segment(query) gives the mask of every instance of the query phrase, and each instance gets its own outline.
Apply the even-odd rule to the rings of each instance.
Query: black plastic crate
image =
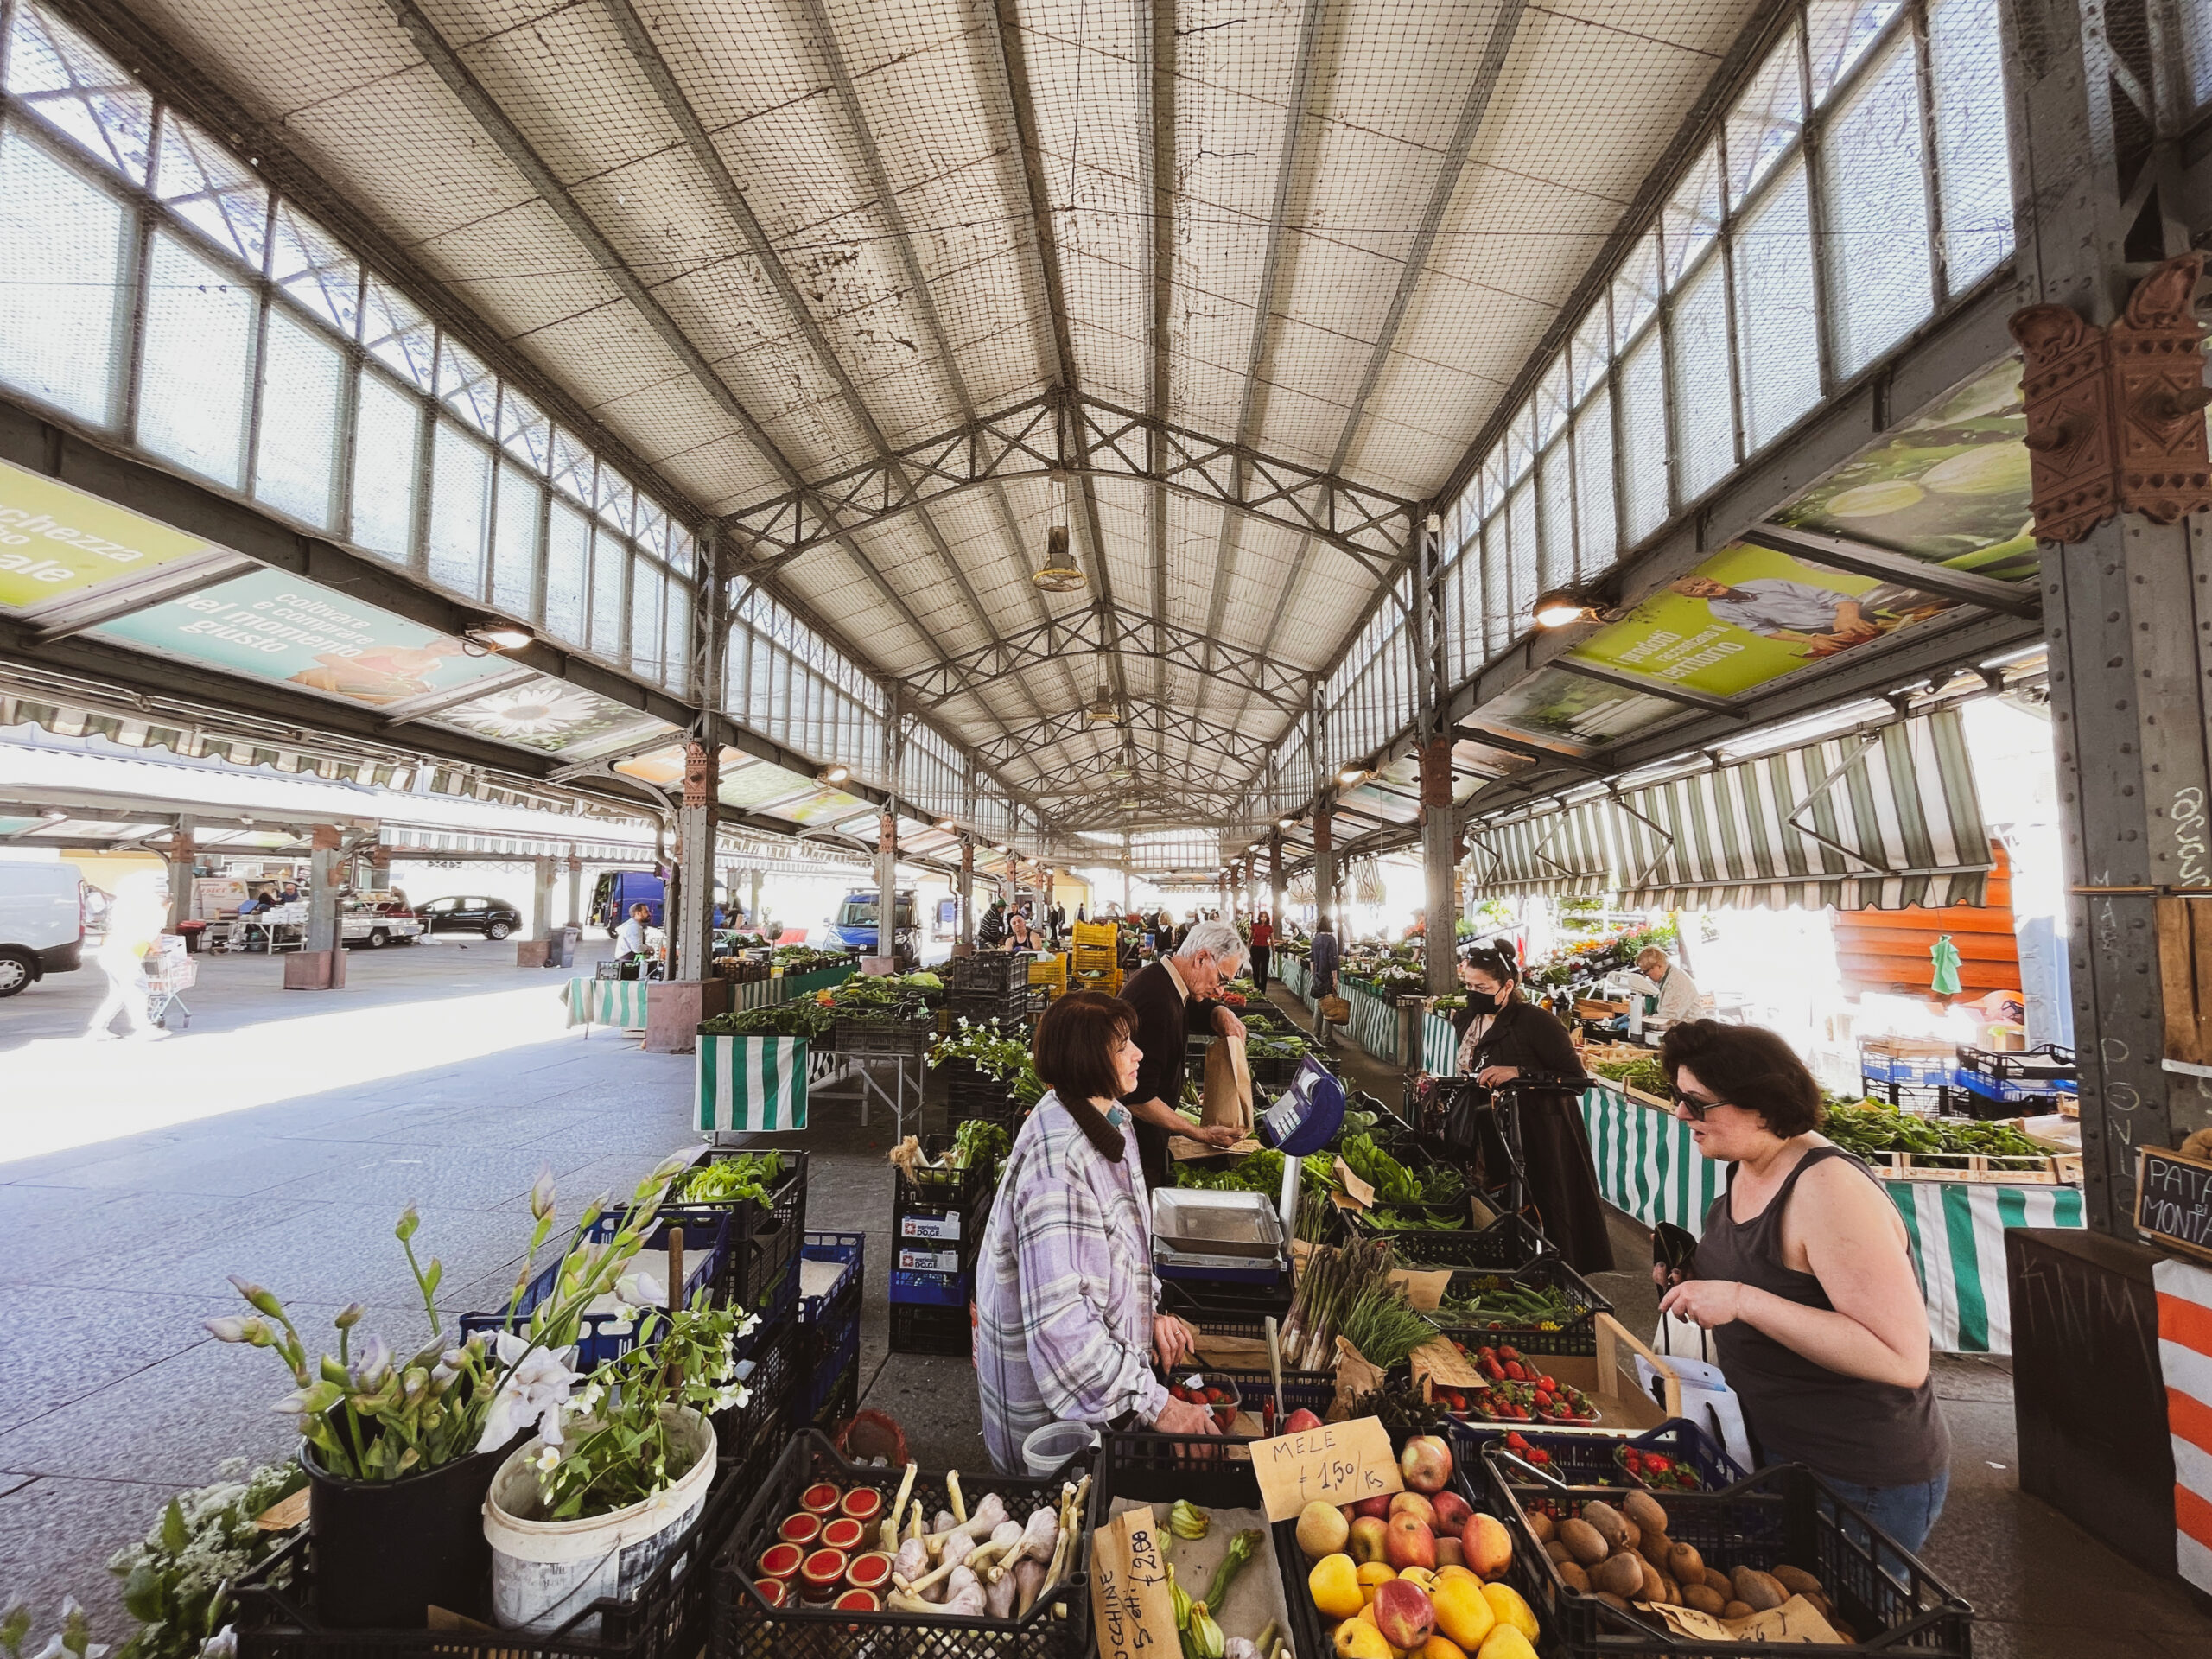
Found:
[[[1203,1333],[1264,1340],[1266,1319],[1272,1314],[1280,1327],[1288,1313],[1293,1295],[1292,1281],[1287,1274],[1274,1286],[1247,1286],[1217,1281],[1162,1279],[1161,1311],[1180,1317]]]
[[[1471,1351],[1478,1347],[1509,1345],[1529,1354],[1594,1356],[1597,1351],[1596,1315],[1612,1313],[1612,1304],[1556,1255],[1544,1255],[1519,1268],[1507,1271],[1455,1270],[1446,1286],[1445,1300],[1453,1300],[1482,1289],[1509,1287],[1555,1290],[1576,1311],[1573,1318],[1551,1329],[1529,1325],[1499,1323],[1478,1326],[1443,1324],[1443,1313],[1432,1313],[1445,1334]]]
[[[931,1067],[945,1079],[947,1103],[957,1113],[963,1107],[988,1112],[994,1109],[1011,1109],[1014,1103],[1012,1085],[982,1068],[975,1060],[956,1056]]]
[[[732,1205],[685,1204],[664,1206],[664,1216],[709,1217],[727,1212],[732,1221],[726,1272],[717,1290],[722,1300],[762,1315],[766,1322],[795,1295],[795,1278],[788,1284],[804,1232],[810,1166],[808,1152],[777,1148],[785,1161],[785,1179],[769,1193],[766,1204],[748,1198]],[[726,1160],[760,1149],[703,1147],[694,1164]]]
[[[838,1014],[834,1020],[830,1047],[839,1054],[923,1059],[937,1035],[934,1023],[919,1007],[890,1014]]]
[[[713,1659],[773,1655],[775,1659],[855,1659],[862,1653],[900,1656],[900,1659],[952,1659],[986,1653],[998,1659],[1080,1659],[1091,1638],[1085,1570],[1087,1540],[1078,1539],[1075,1558],[1022,1619],[936,1618],[904,1613],[841,1611],[797,1605],[772,1608],[753,1586],[758,1560],[807,1485],[825,1480],[844,1489],[866,1485],[881,1491],[887,1507],[899,1494],[906,1470],[850,1464],[839,1458],[826,1436],[810,1429],[795,1437],[747,1503],[711,1566]],[[970,1477],[964,1490],[971,1505],[995,1491],[1016,1522],[1061,1501],[1061,1479],[1073,1478],[1084,1464],[1079,1458],[1054,1476],[1042,1479],[993,1475]],[[941,1474],[923,1471],[909,1493],[928,1516],[950,1506]]]
[[[889,1351],[894,1353],[967,1358],[973,1357],[973,1337],[969,1307],[893,1302],[889,1308]]]
[[[1256,1421],[1261,1421],[1262,1402],[1273,1397],[1274,1390],[1273,1373],[1266,1370],[1225,1369],[1205,1363],[1185,1363],[1167,1373],[1171,1380],[1189,1375],[1194,1370],[1233,1386],[1241,1398],[1243,1409]],[[1336,1386],[1334,1372],[1286,1370],[1282,1373],[1282,1418],[1304,1408],[1325,1419],[1334,1401]]]
[[[944,977],[949,992],[978,991],[1002,994],[1027,985],[1029,967],[1033,958],[1028,953],[1004,950],[979,950],[950,958]]]
[[[1004,991],[953,990],[948,993],[945,1006],[956,1022],[963,1019],[970,1025],[994,1023],[1013,1027],[1042,1012],[1048,1000],[1046,987],[1027,985],[1026,982]]]
[[[719,1459],[720,1468],[702,1514],[632,1598],[596,1599],[547,1634],[474,1626],[442,1630],[324,1629],[318,1621],[312,1554],[305,1529],[236,1583],[239,1652],[246,1659],[369,1659],[387,1654],[396,1659],[529,1659],[566,1655],[579,1659],[695,1659],[708,1639],[713,1622],[712,1565],[759,1483],[743,1478],[744,1461]]]
[[[1655,1494],[1667,1514],[1669,1538],[1695,1546],[1707,1564],[1723,1573],[1744,1565],[1764,1571],[1787,1564],[1817,1577],[1838,1618],[1860,1639],[1853,1644],[1821,1647],[1821,1655],[1910,1654],[1916,1659],[1969,1659],[1974,1609],[1941,1584],[1920,1561],[1867,1522],[1802,1465],[1781,1465],[1718,1492]],[[1673,1659],[1796,1659],[1803,1646],[1753,1642],[1706,1642],[1675,1637],[1593,1596],[1571,1594],[1535,1541],[1528,1516],[1538,1508],[1562,1519],[1592,1497],[1617,1504],[1630,1489],[1618,1483],[1572,1488],[1503,1459],[1494,1446],[1482,1457],[1490,1503],[1516,1535],[1509,1580],[1535,1611],[1548,1651],[1573,1659],[1606,1656],[1662,1655]]]
[[[988,1198],[994,1171],[987,1167],[967,1166],[954,1168],[943,1166],[955,1146],[955,1137],[949,1134],[928,1135],[921,1141],[921,1152],[938,1167],[918,1167],[911,1173],[893,1166],[895,1234],[897,1218],[911,1212],[940,1213],[953,1211],[963,1214],[978,1208]]]
[[[1202,1509],[1229,1508],[1262,1510],[1265,1508],[1246,1448],[1252,1442],[1239,1439],[1193,1440],[1144,1433],[1109,1433],[1103,1436],[1089,1503],[1088,1526],[1093,1535],[1113,1521],[1113,1503],[1118,1497],[1163,1505],[1182,1498]],[[1269,1539],[1291,1627],[1285,1635],[1302,1659],[1319,1659],[1332,1648],[1306,1586],[1311,1567],[1296,1544],[1294,1520],[1272,1524]]]
[[[1615,1430],[1471,1421],[1454,1417],[1447,1428],[1456,1469],[1470,1472],[1474,1495],[1484,1491],[1478,1469],[1484,1450],[1515,1434],[1548,1459],[1537,1467],[1573,1485],[1648,1484],[1629,1478],[1618,1456],[1623,1447],[1663,1454],[1695,1471],[1701,1491],[1719,1491],[1743,1482],[1748,1475],[1706,1431],[1685,1419],[1674,1418],[1644,1433],[1631,1434]],[[1663,1504],[1671,1490],[1653,1487]]]
[[[1959,1069],[1975,1072],[1993,1079],[2022,1083],[2052,1083],[2079,1080],[2078,1058],[2075,1051],[2060,1045],[2046,1043],[2024,1051],[1985,1051],[1961,1044],[1955,1052]]]
[[[1484,1229],[1449,1231],[1426,1230],[1393,1230],[1388,1234],[1402,1264],[1420,1268],[1455,1268],[1509,1273],[1517,1271],[1550,1255],[1552,1248],[1533,1225],[1519,1216],[1504,1215]]]
[[[833,1376],[814,1402],[810,1417],[797,1426],[811,1428],[833,1440],[839,1427],[854,1414],[857,1406],[858,1387],[858,1363],[856,1351],[851,1363]]]
[[[755,1456],[764,1446],[778,1450],[790,1423],[788,1409],[798,1362],[797,1326],[788,1317],[772,1325],[765,1325],[740,1344],[737,1355],[741,1377],[749,1393],[746,1402],[715,1414],[713,1421],[721,1456],[741,1462]]]
[[[731,1249],[731,1217],[726,1210],[691,1214],[664,1209],[630,1269],[667,1279],[670,1241],[679,1230],[683,1235],[683,1286],[669,1287],[675,1301],[683,1305],[703,1290],[712,1297],[727,1272]],[[639,1315],[588,1313],[581,1316],[574,1369],[587,1371],[635,1349],[642,1321]],[[464,1313],[459,1321],[463,1333],[493,1332],[509,1327],[522,1330],[532,1313],[556,1292],[563,1255],[553,1252],[512,1310]],[[603,1243],[613,1238],[626,1217],[619,1211],[601,1216],[586,1234],[587,1242]]]

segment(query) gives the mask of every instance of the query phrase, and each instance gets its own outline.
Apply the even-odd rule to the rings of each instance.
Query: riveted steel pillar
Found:
[[[1425,880],[1425,977],[1427,994],[1439,996],[1452,990],[1455,982],[1454,954],[1456,912],[1453,893],[1455,861],[1451,737],[1439,735],[1425,744],[1419,753],[1421,801],[1421,844]]]
[[[670,978],[696,981],[709,976],[714,933],[715,855],[717,830],[719,750],[716,745],[694,739],[686,744],[683,797],[677,816],[677,886]]]

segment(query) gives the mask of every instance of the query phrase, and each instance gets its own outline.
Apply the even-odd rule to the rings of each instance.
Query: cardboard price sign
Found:
[[[1417,1388],[1424,1378],[1433,1379],[1437,1385],[1454,1389],[1487,1389],[1488,1383],[1466,1357],[1448,1338],[1439,1337],[1414,1350],[1410,1357],[1411,1371]]]
[[[1294,1519],[1308,1503],[1319,1500],[1337,1506],[1403,1491],[1403,1482],[1389,1434],[1378,1419],[1371,1416],[1253,1442],[1249,1450],[1270,1522]]]
[[[1338,1155],[1334,1161],[1334,1173],[1344,1192],[1353,1198],[1363,1210],[1371,1207],[1375,1201],[1375,1191],[1372,1185],[1351,1170],[1342,1157]]]
[[[1091,1558],[1093,1622],[1100,1659],[1171,1659],[1179,1652],[1179,1642],[1160,1533],[1151,1507],[1141,1507],[1124,1512],[1095,1536]]]

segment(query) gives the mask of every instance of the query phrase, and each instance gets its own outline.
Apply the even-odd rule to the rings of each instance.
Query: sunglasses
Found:
[[[1674,1099],[1674,1106],[1688,1114],[1692,1122],[1703,1122],[1711,1109],[1732,1103],[1677,1092]]]

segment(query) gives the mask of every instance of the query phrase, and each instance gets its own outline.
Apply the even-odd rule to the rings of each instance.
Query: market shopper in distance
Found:
[[[1308,961],[1311,977],[1310,988],[1316,1002],[1314,1033],[1317,1042],[1325,1046],[1329,1043],[1328,1025],[1318,1010],[1321,1000],[1337,995],[1337,977],[1340,957],[1339,947],[1326,915],[1317,917]]]
[[[1662,949],[1652,944],[1639,951],[1635,966],[1643,985],[1631,987],[1634,993],[1656,999],[1656,1005],[1643,1015],[1645,1020],[1670,1024],[1697,1018],[1700,994],[1688,973],[1674,964]]]
[[[1131,1112],[1118,1098],[1135,1091],[1144,1056],[1135,1039],[1139,1015],[1125,1000],[1077,991],[1053,1001],[1039,1025],[1033,1053],[1036,1071],[1050,1090],[1024,1122],[1002,1173],[976,1267],[974,1355],[987,1449],[999,1471],[1024,1473],[1023,1440],[1054,1421],[1205,1436],[1217,1432],[1210,1409],[1173,1399],[1151,1372],[1155,1357],[1164,1370],[1187,1359],[1196,1338],[1181,1319],[1155,1313],[1160,1287],[1152,1271],[1149,1198],[1130,1138]]]
[[[1660,1059],[1675,1094],[1675,1109],[1706,1158],[1731,1165],[1727,1189],[1713,1203],[1688,1274],[1653,1273],[1666,1289],[1661,1309],[1711,1330],[1723,1375],[1740,1402],[1761,1463],[1804,1462],[1905,1549],[1917,1551],[1943,1509],[1948,1484],[1949,1439],[1930,1382],[1927,1311],[1900,1216],[1864,1162],[1821,1136],[1821,1091],[1808,1070],[1781,1037],[1768,1030],[1700,1020],[1673,1027],[1662,1039]]]
[[[1259,911],[1249,930],[1249,953],[1252,975],[1258,992],[1264,997],[1268,988],[1274,933],[1269,912]]]
[[[1518,963],[1510,950],[1477,944],[1459,953],[1459,974],[1468,1003],[1453,1019],[1461,1035],[1454,1069],[1491,1090],[1518,1083],[1515,1094],[1527,1186],[1543,1233],[1577,1273],[1611,1271],[1613,1257],[1593,1160],[1578,1101],[1587,1079],[1568,1033],[1555,1016],[1520,995]],[[1506,1147],[1493,1128],[1484,1134],[1483,1162],[1493,1174],[1505,1168]]]
[[[1180,1135],[1217,1147],[1227,1147],[1242,1136],[1235,1126],[1199,1127],[1176,1112],[1187,1074],[1187,1036],[1213,1033],[1242,1041],[1245,1027],[1227,1007],[1213,1000],[1244,960],[1245,946],[1235,927],[1222,922],[1207,922],[1192,925],[1179,948],[1137,970],[1125,982],[1122,997],[1136,1014],[1135,1041],[1144,1056],[1136,1084],[1121,1096],[1135,1117],[1135,1135],[1146,1180],[1154,1190],[1173,1185],[1167,1143],[1172,1135]]]

